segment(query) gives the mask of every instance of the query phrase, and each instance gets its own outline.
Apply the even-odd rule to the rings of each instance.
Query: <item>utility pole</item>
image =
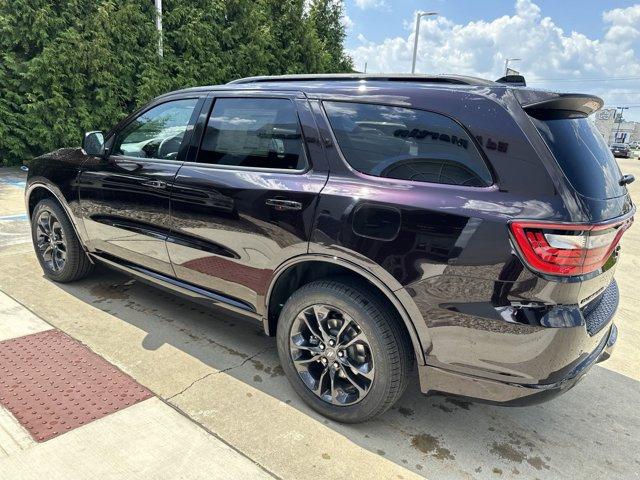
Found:
[[[506,77],[509,73],[508,74],[509,68],[509,63],[513,61],[519,61],[522,59],[518,58],[507,58],[505,61],[505,75]]]
[[[163,56],[163,42],[162,19],[162,0],[155,0],[156,16],[156,26],[158,33],[158,54],[161,59]]]
[[[365,62],[364,67],[364,72],[366,75],[367,71],[368,62]]]
[[[418,45],[419,38],[420,22],[422,17],[429,16],[434,16],[438,14],[437,12],[418,12],[416,15],[416,22],[414,38],[414,43],[413,54],[411,74],[415,73],[416,62]]]
[[[629,107],[616,107],[615,117],[617,114],[618,109],[620,109],[620,115],[618,123],[618,125],[614,139],[614,142],[618,142],[618,136],[620,129],[621,124],[622,122],[622,118],[624,110],[629,109]]]

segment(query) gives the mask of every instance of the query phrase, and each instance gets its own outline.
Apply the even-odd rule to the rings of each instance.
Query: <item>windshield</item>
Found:
[[[609,148],[596,128],[587,118],[567,119],[567,118],[544,120],[532,119],[563,171],[575,189],[582,195],[593,198],[604,199],[618,197],[626,194],[626,188],[619,183],[622,176],[618,165]]]

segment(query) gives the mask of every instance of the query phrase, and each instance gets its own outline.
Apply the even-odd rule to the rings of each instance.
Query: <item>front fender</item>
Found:
[[[28,180],[25,191],[25,205],[27,213],[31,216],[31,200],[36,195],[39,197],[54,197],[62,207],[70,220],[76,234],[85,250],[88,238],[81,215],[77,214],[79,211],[79,197],[69,199],[65,196],[60,188],[44,177],[35,176]]]

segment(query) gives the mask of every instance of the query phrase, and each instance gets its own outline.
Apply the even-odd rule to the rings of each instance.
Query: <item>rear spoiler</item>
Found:
[[[530,115],[536,118],[546,119],[553,118],[582,118],[588,116],[602,108],[604,101],[599,97],[587,94],[561,93],[538,91],[514,90],[514,94],[526,112]]]
[[[500,83],[507,84],[514,86],[526,86],[526,81],[524,76],[520,75],[507,75],[495,80],[496,83]]]

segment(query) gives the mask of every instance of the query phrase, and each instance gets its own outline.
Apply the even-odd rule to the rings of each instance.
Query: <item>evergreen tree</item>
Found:
[[[266,75],[270,74],[269,67],[272,63],[269,47],[270,37],[268,21],[265,5],[267,0],[226,0],[226,6],[224,28],[222,39],[222,56],[224,64],[227,65],[226,78],[231,79],[257,75]]]
[[[220,84],[243,76],[351,71],[351,60],[343,51],[345,32],[341,20],[343,11],[342,2],[335,0],[313,0],[306,11],[305,0],[163,0],[163,33],[164,56],[160,59],[157,53],[158,34],[155,27],[155,9],[151,0],[0,0],[0,161],[4,164],[14,164],[59,147],[78,145],[83,131],[95,129],[107,130],[137,107],[160,93],[194,85]]]
[[[0,0],[0,159],[3,163],[16,162],[31,155],[25,139],[26,127],[23,120],[26,114],[27,97],[29,90],[24,78],[29,61],[39,55],[45,47],[63,26],[64,18],[56,12],[64,6],[57,2],[50,2],[46,0]]]
[[[290,74],[316,72],[320,71],[322,48],[315,34],[310,28],[309,18],[305,13],[305,0],[287,0],[273,1],[267,3],[268,10],[267,14],[270,20],[270,49],[272,62],[269,69],[270,74]]]
[[[225,66],[220,55],[225,17],[225,0],[164,0],[163,5],[163,45],[164,55],[160,63],[159,78],[164,80],[158,87],[149,89],[146,96],[148,98],[170,90],[192,86],[221,83],[226,79]]]
[[[342,1],[334,0],[312,0],[310,7],[309,22],[311,28],[317,36],[322,46],[322,58],[321,69],[327,72],[351,72],[353,68],[352,60],[344,51],[343,45],[346,34],[345,28],[342,22],[343,12],[343,5]]]
[[[55,41],[48,44],[39,55],[29,61],[24,78],[29,88],[24,122],[30,135],[25,139],[32,151],[46,151],[64,145],[76,145],[83,131],[97,128],[108,129],[143,100],[138,94],[139,76],[157,60],[155,45],[157,35],[153,24],[148,21],[153,6],[144,1],[106,1],[99,4],[82,0],[67,2],[67,6],[75,6],[76,12],[67,16],[70,20],[58,34]]]

